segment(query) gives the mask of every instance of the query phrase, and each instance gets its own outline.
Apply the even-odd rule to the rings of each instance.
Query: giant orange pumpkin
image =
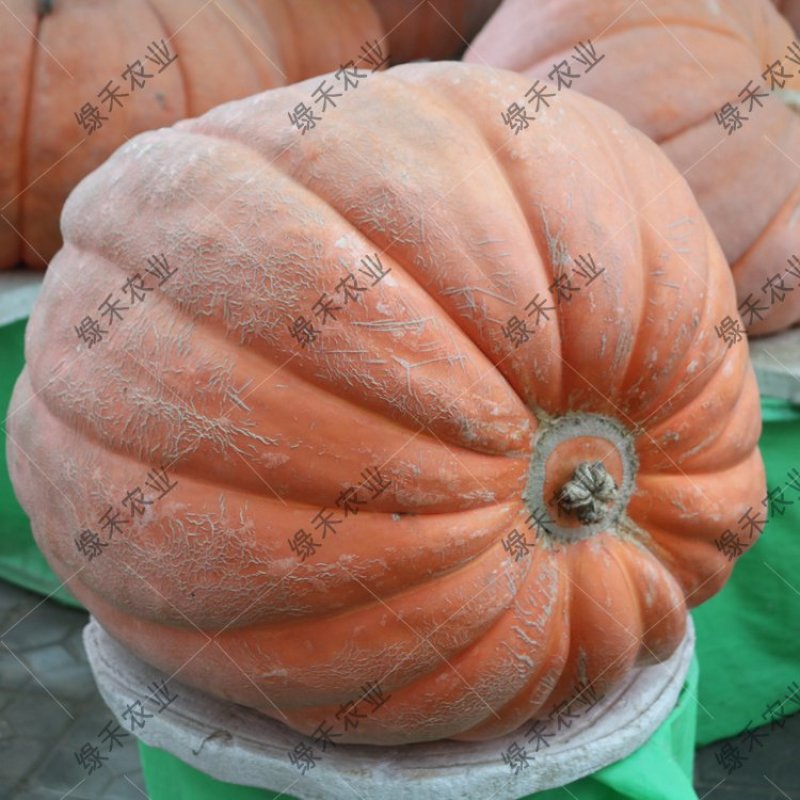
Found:
[[[662,146],[689,183],[731,263],[745,323],[752,334],[771,333],[800,323],[800,259],[800,228],[800,118],[797,113],[800,88],[800,47],[791,28],[767,0],[656,0],[635,4],[625,0],[505,0],[465,55],[465,60],[516,70],[534,79],[545,79],[564,60],[578,78],[565,77],[563,82],[613,107]],[[575,50],[591,43],[601,60],[593,68],[585,51]],[[743,124],[736,128],[736,114]]]
[[[733,283],[723,255],[685,182],[655,145],[611,110],[576,93],[562,92],[555,110],[515,136],[502,122],[503,111],[526,91],[528,80],[510,73],[455,63],[403,65],[362,79],[312,132],[300,133],[286,117],[316,86],[314,79],[221,106],[199,118],[135,137],[75,189],[63,212],[64,245],[51,264],[27,330],[26,368],[17,383],[8,419],[10,473],[49,563],[114,638],[177,679],[264,712],[310,734],[326,718],[347,741],[391,743],[496,737],[588,688],[598,694],[622,680],[632,667],[670,656],[684,634],[687,609],[717,592],[733,567],[732,534],[745,549],[757,536],[764,488],[758,395],[744,339],[729,348],[714,332],[724,317],[737,321]],[[387,702],[361,705],[359,725],[343,731],[337,711],[367,694],[379,686]],[[86,335],[86,317],[103,324],[99,341]],[[120,318],[94,309],[118,307]]]
[[[0,153],[0,269],[20,263],[43,268],[61,244],[58,219],[65,198],[78,181],[105,160],[124,141],[140,131],[167,126],[180,118],[197,115],[220,103],[334,69],[349,60],[359,58],[363,44],[383,37],[381,25],[369,0],[141,0],[5,0],[0,7]],[[87,113],[93,105],[100,114]]]

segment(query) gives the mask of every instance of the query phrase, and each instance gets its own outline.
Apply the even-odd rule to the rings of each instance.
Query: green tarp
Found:
[[[779,490],[773,492],[775,503],[759,541],[739,559],[730,579],[722,591],[692,612],[697,630],[697,652],[701,668],[698,717],[698,746],[741,733],[751,721],[753,728],[766,724],[773,712],[782,717],[800,710],[797,702],[784,702],[788,686],[795,682],[800,686],[800,407],[769,398],[762,398],[763,430],[760,445],[766,466],[768,487],[771,491],[783,489],[782,498],[788,504],[783,507]],[[792,469],[797,471],[797,488],[787,487]],[[768,711],[778,701],[779,708]]]
[[[9,478],[6,462],[6,417],[14,385],[24,366],[24,334],[27,318],[0,328],[0,410],[4,422],[0,429],[0,578],[45,595],[51,595],[65,604],[81,607],[63,587],[59,588],[60,583],[35,545],[27,516],[16,500]]]

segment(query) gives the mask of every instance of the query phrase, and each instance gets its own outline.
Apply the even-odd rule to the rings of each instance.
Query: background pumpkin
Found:
[[[780,11],[792,25],[796,32],[800,32],[800,0],[773,0]]]
[[[690,191],[659,149],[612,111],[576,93],[561,93],[558,114],[544,116],[520,136],[510,135],[499,115],[529,84],[519,75],[455,63],[405,65],[367,77],[311,135],[299,135],[285,115],[312,92],[315,79],[224,105],[200,118],[137,136],[76,188],[63,211],[64,247],[53,260],[28,326],[25,370],[17,383],[8,418],[10,475],[42,551],[73,592],[113,635],[141,657],[187,683],[255,708],[309,734],[372,681],[391,697],[339,740],[391,744],[440,738],[485,739],[505,733],[573,696],[581,681],[599,694],[637,665],[669,656],[684,634],[686,610],[720,589],[733,566],[714,541],[760,503],[764,490],[758,396],[744,341],[729,349],[713,332],[720,318],[737,312],[730,271]],[[150,254],[162,252],[176,272],[89,349],[72,329],[100,299],[140,273]],[[583,464],[603,460],[621,494],[590,525],[559,509],[552,496]],[[90,561],[75,548],[79,531],[97,529],[107,509],[129,516],[121,498],[137,485],[152,501]],[[567,302],[550,286],[578,254],[591,254],[602,273]],[[515,347],[503,326],[536,296],[555,309],[527,343]],[[312,308],[351,272],[362,290],[323,325]],[[317,321],[322,338],[302,348],[290,333],[300,315]],[[321,551],[302,561],[288,543],[298,530],[314,531]],[[158,501],[145,483],[159,464],[178,484]],[[322,509],[333,510],[343,526],[323,539],[312,519]],[[366,505],[346,518],[336,502],[355,485]],[[523,558],[509,552],[508,537],[515,528],[535,545]],[[388,487],[366,497],[362,474],[376,466]],[[387,274],[374,284],[362,272],[365,256],[378,256]],[[527,529],[536,510],[550,514],[549,533]]]
[[[371,0],[381,19],[388,38],[389,49],[393,63],[402,63],[417,59],[440,59],[451,58],[462,52],[499,4],[500,0]]]
[[[183,117],[197,115],[222,102],[338,68],[339,64],[358,57],[363,42],[382,37],[381,23],[367,0],[186,0],[11,0],[0,5],[0,105],[4,111],[0,128],[0,240],[0,269],[20,263],[43,268],[61,244],[58,220],[64,200],[79,180],[106,159],[122,142],[140,131],[166,126]],[[86,102],[96,104],[109,119],[89,136],[74,117]],[[155,64],[146,60],[148,45],[167,39],[170,54],[178,53],[180,59],[159,73]],[[131,93],[129,80],[119,76],[137,58],[154,78]],[[130,94],[121,107],[110,101],[113,111],[97,97],[109,80],[117,83]]]
[[[655,0],[646,4],[615,0],[599,3],[588,0],[506,0],[465,53],[465,60],[514,70],[545,81],[554,65],[564,59],[582,71],[573,59],[576,44],[591,40],[605,59],[575,80],[572,87],[613,107],[662,146],[692,187],[732,266],[740,304],[748,297],[764,298],[763,286],[776,273],[785,274],[788,257],[800,253],[800,121],[795,104],[800,90],[800,65],[789,62],[784,55],[795,34],[767,0],[720,0],[711,4],[690,0]],[[714,117],[726,103],[738,103],[738,94],[750,81],[767,89],[770,82],[761,78],[765,65],[781,58],[790,75],[783,92],[773,92],[738,131],[729,136]],[[800,323],[800,277],[785,285],[797,285],[785,299],[769,305],[748,327],[752,334],[766,334]]]

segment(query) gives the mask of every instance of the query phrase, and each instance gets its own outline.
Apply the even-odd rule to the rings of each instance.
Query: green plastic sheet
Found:
[[[23,319],[0,328],[0,409],[4,423],[0,428],[0,578],[42,594],[49,595],[65,604],[76,607],[82,607],[61,584],[38,549],[33,538],[27,516],[17,501],[9,478],[6,459],[6,420],[13,387],[24,366],[24,333],[27,319]]]
[[[697,705],[698,665],[696,656],[692,662],[677,703],[671,714],[646,743],[627,757],[586,777],[561,787],[522,796],[520,800],[662,800],[698,800],[692,782]],[[220,782],[160,749],[150,747],[139,742],[144,777],[150,800],[279,800],[298,800],[298,795],[282,792],[283,787],[275,787],[275,791]],[[514,777],[509,771],[509,792],[513,786]],[[298,772],[298,791],[304,777]],[[528,769],[536,768],[534,759]]]
[[[782,702],[792,681],[800,684],[800,493],[788,487],[782,494],[788,505],[772,510],[758,542],[739,558],[731,578],[721,592],[692,612],[697,632],[697,652],[701,667],[698,718],[698,746],[739,734],[752,722],[752,729],[770,722],[768,707],[778,702],[782,703],[774,716],[785,716],[798,711],[798,704]],[[762,397],[763,430],[760,445],[766,466],[768,489],[773,490],[785,487],[791,469],[800,473],[800,407],[772,398]]]

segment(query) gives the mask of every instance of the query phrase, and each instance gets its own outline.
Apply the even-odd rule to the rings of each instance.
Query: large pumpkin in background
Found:
[[[800,44],[794,32],[768,0],[655,0],[637,4],[624,0],[505,0],[466,52],[465,60],[516,70],[532,78],[545,80],[563,61],[578,78],[570,79],[562,69],[562,82],[619,110],[627,120],[659,143],[690,184],[732,267],[744,321],[752,334],[767,334],[800,323]],[[588,42],[602,58],[594,67],[585,49]]]
[[[20,263],[43,268],[60,246],[59,217],[63,203],[73,187],[130,137],[144,130],[167,126],[181,118],[198,115],[220,103],[339,68],[341,64],[360,57],[362,44],[381,38],[383,27],[368,0],[150,0],[6,0],[0,8],[0,153],[0,269]]]
[[[389,49],[394,63],[402,63],[417,59],[436,59],[451,58],[462,52],[499,4],[500,0],[371,0],[385,28]]]
[[[780,11],[792,25],[796,32],[800,32],[800,0],[773,0]]]
[[[8,420],[10,474],[40,546],[59,575],[113,636],[168,675],[283,720],[307,734],[337,717],[341,742],[406,743],[440,738],[485,739],[507,732],[584,690],[601,693],[636,666],[669,657],[685,633],[686,610],[719,590],[733,566],[732,535],[747,548],[764,513],[758,395],[744,338],[730,348],[714,331],[725,319],[738,324],[731,272],[688,187],[659,149],[615,112],[577,93],[561,92],[557,107],[516,136],[502,121],[507,107],[522,97],[529,81],[511,73],[455,63],[405,65],[364,77],[314,129],[302,134],[286,115],[309,97],[316,79],[221,106],[205,116],[133,138],[76,188],[63,211],[64,246],[52,262],[27,330],[25,370],[17,383]],[[341,709],[378,686],[387,702],[359,705],[360,724],[343,731]]]

